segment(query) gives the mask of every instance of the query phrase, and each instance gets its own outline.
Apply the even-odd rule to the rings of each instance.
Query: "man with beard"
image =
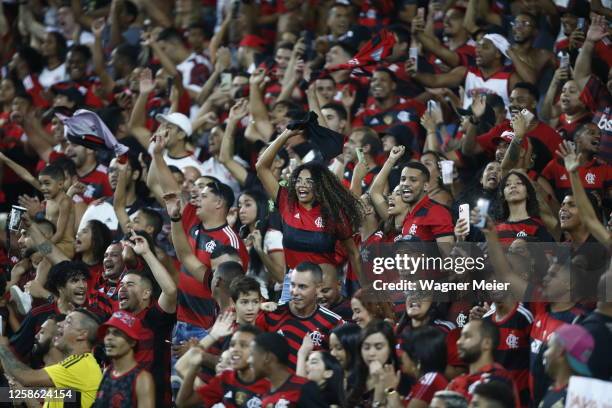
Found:
[[[488,320],[476,319],[469,322],[462,328],[461,335],[457,342],[459,356],[465,363],[469,365],[469,372],[453,379],[447,387],[448,390],[455,391],[463,394],[469,401],[473,395],[470,390],[473,390],[475,385],[486,380],[497,380],[508,383],[514,389],[515,400],[518,404],[519,399],[516,387],[509,372],[504,369],[501,365],[495,362],[493,354],[498,347],[499,341],[499,332],[496,326]]]
[[[59,326],[57,334],[54,338],[54,345],[63,355],[64,359],[60,362],[40,369],[34,370],[20,362],[10,349],[8,339],[0,336],[0,359],[7,374],[12,376],[22,385],[26,387],[38,387],[53,388],[57,390],[67,390],[64,394],[70,401],[77,402],[81,407],[88,408],[93,404],[102,376],[101,369],[91,351],[96,341],[99,324],[95,315],[85,309],[77,309],[70,312]],[[55,403],[47,401],[45,407]]]
[[[536,107],[539,96],[537,88],[531,84],[520,81],[513,86],[509,99],[509,107],[512,123],[505,121],[481,135],[476,135],[476,129],[485,111],[485,102],[484,97],[477,97],[472,105],[472,115],[468,121],[462,141],[461,150],[464,155],[473,156],[484,152],[491,158],[497,149],[496,142],[504,131],[513,131],[521,137],[528,137],[533,145],[536,139],[541,147],[537,152],[537,169],[541,170],[543,166],[542,162],[546,162],[554,157],[556,149],[561,141],[559,134],[553,129],[542,121],[538,120]],[[527,120],[522,113],[523,109],[529,111],[533,116],[532,120]]]
[[[101,326],[97,336],[103,338],[106,355],[111,360],[111,364],[104,373],[96,398],[95,407],[130,408],[134,407],[143,408],[155,406],[155,385],[151,373],[139,366],[135,358],[135,351],[139,343],[143,330],[140,320],[127,312],[121,311],[114,313],[110,319]]]
[[[88,267],[82,262],[63,261],[53,266],[49,271],[45,288],[52,293],[47,303],[32,309],[25,317],[16,333],[11,337],[10,342],[12,349],[22,358],[26,358],[32,349],[34,342],[35,333],[39,330],[42,324],[52,315],[66,315],[76,308],[85,306],[87,298],[87,283],[90,275]]]
[[[171,334],[176,320],[176,307],[177,295],[176,284],[163,266],[151,251],[151,245],[143,236],[135,236],[129,244],[135,252],[142,257],[152,272],[153,276],[146,272],[130,270],[121,279],[118,295],[120,310],[128,312],[140,319],[144,328],[135,358],[139,365],[152,373],[155,383],[155,396],[156,406],[170,406],[172,397],[170,387]],[[161,294],[157,295],[156,282],[161,288]]]
[[[248,360],[256,381],[266,377],[270,382],[271,389],[262,396],[262,407],[274,406],[294,408],[312,408],[329,406],[322,397],[318,386],[312,382],[292,374],[290,367],[290,347],[286,339],[278,333],[264,333],[257,335],[251,344],[250,356]]]
[[[36,367],[41,366],[48,366],[59,362],[64,358],[63,354],[54,344],[53,339],[57,336],[58,328],[65,316],[56,316],[52,315],[41,325],[40,329],[36,335],[32,352],[32,366]],[[37,364],[38,362],[42,362],[42,364]]]
[[[118,286],[121,275],[124,271],[125,266],[122,257],[123,247],[121,243],[117,242],[109,245],[104,254],[102,281],[98,290],[106,295],[106,296],[112,303],[113,310],[118,310]]]
[[[429,169],[419,162],[409,162],[403,166],[399,183],[402,201],[408,205],[409,211],[403,222],[402,235],[410,235],[426,242],[437,242],[442,252],[449,250],[446,246],[454,242],[452,215],[447,208],[430,199],[427,192],[430,176]],[[393,150],[399,149],[395,146]]]
[[[108,179],[107,169],[105,166],[98,164],[96,157],[95,151],[86,147],[68,142],[64,154],[74,162],[79,182],[83,184],[84,190],[81,194],[84,201],[88,204],[97,199],[103,197],[111,197],[113,192]]]
[[[309,262],[304,262],[299,264],[291,271],[290,282],[291,287],[290,292],[291,298],[289,302],[279,305],[275,311],[261,313],[256,320],[256,325],[264,331],[282,333],[290,342],[286,365],[293,373],[296,367],[298,350],[305,336],[309,335],[316,348],[326,347],[330,331],[335,327],[343,323],[342,318],[321,305],[317,305],[317,294],[322,282],[322,271],[319,265]]]
[[[526,81],[535,84],[540,80],[543,72],[547,67],[554,67],[557,65],[555,56],[549,49],[535,48],[533,44],[537,34],[538,22],[535,17],[531,14],[524,12],[517,15],[511,24],[514,44],[509,50],[509,54],[513,61],[519,60],[523,62],[522,66],[521,77]]]

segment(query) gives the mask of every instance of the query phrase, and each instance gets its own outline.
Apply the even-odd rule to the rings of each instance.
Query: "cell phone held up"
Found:
[[[482,198],[477,201],[477,206],[480,217],[479,223],[475,224],[475,226],[479,228],[484,228],[486,224],[486,218],[488,214],[490,205],[490,200]]]
[[[470,222],[470,208],[469,204],[465,203],[467,204],[461,204],[459,207],[458,215],[458,219],[464,219],[466,222],[467,227],[467,231],[469,234]]]

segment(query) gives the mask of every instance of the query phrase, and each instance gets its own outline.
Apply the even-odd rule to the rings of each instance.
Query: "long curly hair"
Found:
[[[296,168],[291,175],[288,190],[288,200],[290,205],[294,205],[297,201],[296,183],[299,174],[304,170],[308,170],[311,174],[313,181],[313,193],[315,201],[321,206],[321,212],[325,228],[346,221],[351,227],[353,231],[357,231],[362,223],[364,213],[362,205],[358,198],[353,195],[338,179],[328,168],[321,164],[313,162],[300,165]]]
[[[507,220],[511,214],[504,193],[505,186],[510,176],[513,175],[519,177],[526,188],[527,192],[526,208],[527,212],[530,217],[540,217],[540,211],[535,190],[530,180],[521,172],[512,170],[501,180],[498,188],[499,196],[498,204],[500,208],[498,212],[500,220]]]

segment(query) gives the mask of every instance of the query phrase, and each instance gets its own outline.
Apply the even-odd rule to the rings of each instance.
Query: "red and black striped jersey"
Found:
[[[404,406],[407,406],[411,400],[417,400],[425,402],[429,405],[435,393],[438,391],[444,390],[448,384],[448,381],[441,372],[429,372],[420,377],[420,378],[416,384],[412,386],[410,392],[403,402]]]
[[[261,407],[266,408],[282,407],[285,408],[318,408],[329,407],[329,405],[323,398],[318,386],[313,382],[301,377],[291,375],[286,382],[275,390],[268,391],[263,397]]]
[[[434,241],[438,238],[454,234],[454,227],[452,217],[449,210],[444,206],[430,199],[426,194],[406,216],[403,222],[402,235],[410,235],[418,237],[422,241]]]
[[[270,384],[268,380],[264,378],[253,382],[243,382],[238,376],[236,371],[230,370],[224,370],[205,384],[197,388],[196,391],[206,407],[211,407],[218,403],[222,403],[225,408],[240,408],[261,407],[261,398],[270,388]]]
[[[495,353],[496,357],[496,361],[506,368],[513,378],[514,382],[518,389],[521,402],[521,406],[526,407],[529,402],[529,356],[530,352],[529,337],[533,320],[533,315],[521,303],[517,303],[512,311],[501,320],[497,320],[494,307],[482,317],[490,321],[498,327],[499,331],[499,344]]]
[[[297,201],[290,204],[288,197],[288,190],[281,186],[276,199],[276,204],[281,218],[283,237],[283,246],[287,267],[293,269],[300,263],[307,261],[319,264],[326,263],[337,265],[336,253],[336,242],[345,240],[351,237],[353,233],[350,226],[346,220],[340,220],[329,226],[324,225],[320,205],[316,204],[309,210],[300,205]]]
[[[543,122],[538,122],[537,126],[533,129],[527,132],[526,136],[531,139],[536,139],[547,148],[549,154],[553,157],[555,157],[555,152],[562,140],[559,134],[551,127]],[[512,127],[510,126],[510,122],[506,120],[500,124],[494,127],[484,134],[477,136],[477,142],[485,152],[492,158],[494,157],[497,146],[497,141],[498,139],[504,131],[512,131]]]
[[[361,183],[361,187],[364,193],[368,191],[369,187],[373,181],[375,177],[381,169],[381,166],[377,166],[368,171]],[[354,168],[356,164],[351,162],[347,164],[344,172],[342,182],[345,187],[350,188],[353,175]]]
[[[94,170],[83,176],[78,177],[80,182],[86,185],[85,191],[82,195],[83,201],[88,204],[97,199],[103,197],[113,197],[113,192],[108,179],[108,174],[106,166],[98,165]]]
[[[607,191],[612,185],[612,166],[602,162],[595,158],[578,167],[579,177],[582,185],[585,189],[596,194],[602,200],[606,199],[607,195]],[[561,203],[566,194],[571,194],[571,184],[569,179],[569,175],[565,167],[560,161],[555,159],[550,161],[544,169],[541,174],[551,185],[554,189],[557,198]]]
[[[506,221],[496,225],[497,233],[498,231],[499,241],[503,244],[511,244],[516,238],[528,238],[526,237],[536,238],[540,242],[553,242],[554,240],[540,219],[535,217],[531,217],[521,221],[512,222]]]
[[[288,343],[291,352],[289,358],[291,372],[295,372],[297,361],[297,353],[302,343],[304,337],[309,333],[315,349],[328,348],[328,340],[330,331],[337,326],[344,323],[341,317],[326,308],[319,305],[311,316],[304,318],[296,316],[291,312],[289,303],[281,304],[275,311],[260,313],[256,320],[256,325],[265,332],[276,332],[284,336]]]
[[[464,374],[454,378],[448,385],[446,389],[450,391],[454,391],[464,395],[470,402],[473,395],[474,390],[476,386],[484,382],[493,381],[499,381],[504,382],[512,388],[515,398],[515,406],[519,408],[520,404],[518,395],[518,391],[511,375],[504,367],[497,363],[493,363],[483,367],[476,372],[472,373]]]
[[[556,129],[558,133],[568,140],[574,140],[574,136],[577,129],[582,125],[586,123],[590,123],[592,120],[592,114],[588,112],[583,115],[583,116],[576,120],[568,121],[566,113],[562,113],[559,117],[559,122]]]
[[[368,126],[380,134],[392,126],[402,124],[406,126],[411,130],[414,137],[417,139],[422,132],[419,124],[420,118],[425,110],[425,106],[419,101],[412,99],[406,99],[399,97],[396,103],[390,108],[385,110],[381,109],[374,103],[370,103],[362,110],[358,112],[353,122],[353,127]]]
[[[244,269],[248,269],[248,253],[244,244],[232,228],[226,224],[214,229],[205,229],[197,215],[195,206],[187,204],[184,210],[182,218],[188,241],[197,258],[208,268],[203,282],[199,281],[184,268],[180,269],[177,305],[177,316],[178,320],[206,328],[212,327],[216,314],[216,303],[213,298],[209,282],[211,278],[210,259],[211,254],[218,245],[230,245],[238,250]]]

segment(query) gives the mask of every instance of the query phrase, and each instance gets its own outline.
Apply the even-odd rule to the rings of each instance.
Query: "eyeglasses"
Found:
[[[511,27],[530,27],[534,25],[529,21],[514,21],[510,23]]]

